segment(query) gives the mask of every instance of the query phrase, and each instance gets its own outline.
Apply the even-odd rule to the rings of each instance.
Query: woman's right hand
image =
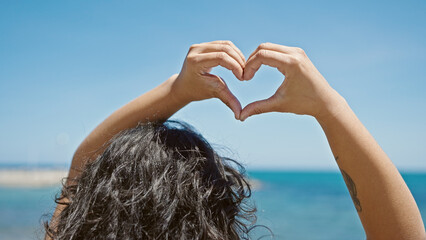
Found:
[[[420,212],[409,189],[395,166],[354,113],[346,102],[327,82],[300,48],[288,47],[269,43],[260,45],[247,60],[243,79],[250,80],[262,64],[275,67],[285,76],[285,80],[272,97],[249,104],[241,112],[240,119],[243,120],[252,115],[267,112],[287,112],[310,115],[315,117],[323,129],[348,189],[365,231],[367,239],[425,239],[425,229]]]
[[[240,115],[240,120],[244,121],[247,117],[257,114],[268,112],[288,112],[298,114],[304,114],[313,116],[318,119],[325,118],[336,113],[345,102],[343,98],[329,85],[325,79],[315,67],[301,48],[290,47],[269,43],[262,43],[250,56],[246,63],[243,79],[246,80],[252,79],[254,75],[259,68],[263,64],[275,67],[285,76],[285,79],[274,95],[267,99],[254,102],[246,106],[242,111]]]
[[[186,102],[196,101],[213,98],[218,98],[230,108],[234,113],[236,119],[238,119],[241,111],[241,105],[237,98],[233,95],[226,84],[223,79],[216,75],[210,74],[212,68],[220,65],[232,71],[235,76],[240,80],[242,80],[245,63],[244,57],[240,50],[230,41],[214,41],[205,43],[197,44],[191,46],[185,60],[181,71],[177,77],[173,85],[175,94],[180,99]]]

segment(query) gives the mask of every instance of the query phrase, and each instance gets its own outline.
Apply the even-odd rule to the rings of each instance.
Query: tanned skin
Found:
[[[285,80],[272,97],[249,104],[241,112],[240,119],[244,120],[251,115],[269,112],[286,112],[314,116],[323,129],[349,191],[365,231],[367,239],[401,240],[410,239],[422,240],[426,239],[424,226],[419,210],[411,193],[397,169],[385,153],[353,112],[343,97],[338,94],[328,83],[315,67],[302,49],[269,43],[263,43],[251,55],[247,61],[243,78],[247,80],[251,79],[262,64],[268,65],[276,68],[285,76]]]
[[[394,165],[351,109],[343,97],[334,90],[315,67],[302,49],[269,43],[263,43],[254,51],[246,61],[240,50],[231,41],[215,41],[206,43],[192,45],[187,55],[180,73],[174,75],[154,89],[140,96],[116,111],[94,129],[81,144],[75,152],[69,174],[69,179],[66,184],[73,184],[73,178],[77,177],[87,163],[94,160],[104,149],[106,144],[114,135],[123,130],[134,127],[139,123],[166,120],[176,112],[191,102],[214,98],[218,98],[234,112],[235,118],[243,121],[252,115],[270,112],[292,113],[313,116],[323,129],[364,228],[367,239],[425,240],[425,230],[419,210],[413,197],[400,174]],[[254,102],[242,109],[240,103],[220,77],[209,73],[212,68],[220,65],[232,71],[237,78],[242,81],[251,79],[262,64],[277,68],[286,78],[274,95],[267,99]],[[54,227],[54,219],[63,209],[58,204],[51,223]]]

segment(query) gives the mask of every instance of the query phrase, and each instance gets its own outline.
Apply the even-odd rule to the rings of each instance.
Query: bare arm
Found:
[[[76,151],[73,158],[68,178],[71,179],[76,178],[87,162],[95,159],[97,155],[103,152],[106,143],[116,134],[123,130],[134,127],[139,123],[165,120],[190,102],[180,100],[173,90],[174,83],[178,75],[173,75],[169,79],[150,91],[138,97],[114,112],[100,124],[85,138]]]
[[[174,75],[166,81],[152,90],[140,96],[114,112],[91,132],[84,140],[77,149],[73,157],[67,180],[66,185],[71,185],[77,183],[73,180],[77,178],[87,163],[96,159],[97,155],[103,152],[105,145],[114,135],[123,130],[136,126],[139,122],[158,121],[164,120],[168,118],[181,108],[187,104],[188,102],[178,100],[172,89],[177,75]],[[49,226],[54,228],[56,219],[65,206],[58,203]],[[61,202],[64,203],[68,202],[68,199],[62,199]],[[50,239],[46,233],[45,239]]]
[[[341,110],[337,113],[326,118],[318,118],[318,122],[321,124],[350,193],[353,201],[364,227],[368,239],[425,239],[425,231],[421,216],[415,201],[399,172],[385,153],[352,111],[349,106],[342,101]]]
[[[244,75],[244,79],[251,79],[262,63],[275,67],[287,77],[273,96],[268,99],[252,103],[245,107],[241,112],[240,119],[244,120],[249,116],[266,112],[287,112],[314,116],[323,128],[354,203],[356,209],[363,225],[368,239],[414,239],[425,240],[425,231],[419,210],[414,199],[399,172],[374,139],[352,111],[344,99],[334,90],[330,86],[301,49],[272,44],[261,44],[247,61]]]
[[[98,155],[102,153],[110,139],[120,131],[134,127],[139,123],[153,122],[166,120],[184,106],[193,101],[197,101],[212,98],[218,98],[226,104],[234,113],[236,118],[238,118],[241,110],[241,106],[239,102],[230,91],[224,81],[219,77],[209,73],[212,68],[220,65],[233,71],[236,76],[241,79],[242,77],[245,60],[241,52],[230,41],[215,41],[213,42],[198,44],[191,46],[180,73],[174,75],[157,87],[133,100],[114,112],[93,130],[84,140],[80,145],[74,154],[66,185],[75,184],[74,179],[79,176],[85,165],[89,162],[94,160]],[[60,213],[63,209],[63,205],[58,204],[52,218],[51,227],[55,224],[54,220]],[[69,201],[64,198],[64,202]]]

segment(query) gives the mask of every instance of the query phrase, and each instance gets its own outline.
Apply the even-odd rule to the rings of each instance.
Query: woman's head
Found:
[[[235,161],[218,155],[206,140],[188,125],[180,122],[169,121],[164,123],[153,123],[141,125],[122,132],[111,140],[106,150],[84,169],[76,185],[64,188],[62,195],[70,200],[65,204],[65,208],[55,221],[56,231],[46,224],[47,229],[55,238],[64,239],[235,239],[246,238],[251,226],[255,220],[255,209],[247,204],[246,200],[250,195],[250,188],[242,172],[243,168]],[[62,202],[59,197],[56,202]]]

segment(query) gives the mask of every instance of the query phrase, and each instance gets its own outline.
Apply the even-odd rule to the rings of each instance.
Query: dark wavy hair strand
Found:
[[[237,162],[229,158],[219,156],[209,143],[188,124],[175,121],[169,121],[162,123],[141,124],[134,128],[123,131],[111,140],[103,153],[95,160],[87,165],[73,185],[64,186],[61,195],[56,197],[56,202],[63,205],[64,209],[51,223],[45,222],[45,230],[54,239],[216,239],[249,239],[249,233],[256,220],[256,208],[247,201],[251,194],[250,186],[246,179],[244,168]]]

